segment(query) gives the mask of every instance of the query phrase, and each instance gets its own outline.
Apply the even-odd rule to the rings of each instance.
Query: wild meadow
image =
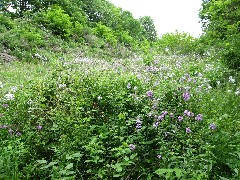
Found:
[[[191,56],[158,55],[150,65],[146,65],[142,58],[122,59],[111,61],[89,58],[79,58],[51,63],[42,63],[34,64],[14,62],[1,64],[1,102],[1,130],[1,154],[0,169],[2,179],[142,179],[217,179],[221,177],[233,179],[239,179],[239,105],[240,99],[239,78],[235,76],[220,63],[207,57],[195,59]]]
[[[36,1],[25,1],[25,5],[31,5],[29,9],[17,1],[10,1],[21,10],[16,13],[11,13],[2,8],[9,4],[6,0],[0,7],[0,150],[0,179],[7,180],[27,179],[32,180],[76,180],[96,179],[145,180],[173,180],[177,179],[202,180],[240,180],[240,154],[240,104],[239,41],[238,23],[234,24],[225,31],[217,26],[233,22],[229,9],[235,0],[223,1],[204,1],[200,14],[203,20],[211,17],[203,35],[197,39],[185,33],[166,33],[161,37],[157,37],[153,21],[147,16],[136,20],[129,11],[124,11],[105,0],[79,1],[68,0],[54,1],[41,0],[41,4]],[[222,23],[219,12],[227,15]],[[216,12],[214,8],[222,10]],[[96,10],[100,15],[96,15]]]

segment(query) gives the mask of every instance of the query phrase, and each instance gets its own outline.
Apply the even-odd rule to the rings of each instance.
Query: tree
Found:
[[[216,47],[221,49],[220,54],[226,64],[233,68],[240,69],[240,48],[239,50],[240,42],[240,1],[238,0],[203,0],[202,7],[200,14],[200,18],[202,19],[203,27],[206,36],[211,44],[216,46]]]
[[[200,12],[200,17],[202,20],[203,26],[203,30],[210,36],[214,38],[218,38],[222,40],[224,39],[230,34],[240,33],[240,1],[238,0],[213,0],[209,1],[203,0],[202,6],[202,10]]]
[[[157,38],[157,34],[154,23],[151,17],[149,16],[143,16],[145,17],[141,17],[140,20],[141,25],[143,28],[143,33],[144,37],[150,41],[155,41]]]

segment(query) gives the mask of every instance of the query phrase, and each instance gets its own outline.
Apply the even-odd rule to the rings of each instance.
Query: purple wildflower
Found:
[[[150,90],[146,92],[147,97],[152,98],[153,96],[153,91]]]
[[[164,116],[168,114],[168,112],[167,111],[163,111],[162,114],[163,116],[164,114]]]
[[[0,117],[3,117],[5,115],[1,114],[0,113]]]
[[[158,127],[159,123],[159,121],[156,121],[153,125],[153,127]]]
[[[149,119],[152,115],[151,111],[149,114],[148,112],[148,114]]]
[[[184,115],[187,115],[189,111],[187,110],[185,110],[184,113]]]
[[[192,80],[192,78],[188,78],[188,80],[186,81],[191,82]]]
[[[17,131],[16,136],[21,136],[22,135],[19,131],[18,133]]]
[[[2,104],[3,107],[8,107],[10,105],[6,104]]]
[[[195,120],[200,121],[202,120],[202,114],[198,114],[195,118]]]
[[[158,116],[159,121],[160,120],[163,120],[164,116],[165,115],[162,115]]]
[[[190,128],[191,127],[187,127],[186,129],[186,133],[191,133],[192,132]]]
[[[6,125],[0,125],[0,129],[5,129],[9,127]]]
[[[36,127],[38,128],[37,129],[41,130],[42,128],[42,126],[40,125]]]
[[[131,144],[129,146],[130,150],[134,151],[136,147],[135,145]]]
[[[185,75],[185,77],[190,78],[190,76],[187,72]]]
[[[127,89],[130,89],[131,88],[131,84],[129,82],[127,85]]]
[[[161,155],[157,155],[157,158],[160,159],[163,157]]]
[[[178,118],[179,121],[182,121],[183,119],[182,115],[181,117],[180,115]]]
[[[215,130],[217,126],[213,123],[211,123],[209,129],[214,130]]]
[[[157,109],[157,105],[155,103],[152,107],[153,110],[156,110]]]
[[[170,117],[173,118],[174,116],[174,114],[172,113],[170,113]]]
[[[136,127],[139,131],[142,127],[142,121],[141,121],[139,116],[138,115],[136,122]]]
[[[8,132],[12,135],[14,131],[11,129],[9,129]]]
[[[188,101],[190,98],[190,93],[189,92],[185,92],[184,94],[183,92],[183,97],[184,101]]]

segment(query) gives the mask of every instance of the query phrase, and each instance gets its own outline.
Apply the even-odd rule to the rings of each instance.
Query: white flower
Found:
[[[10,100],[14,100],[15,97],[14,94],[9,93],[5,95],[4,98],[5,100],[9,101]]]
[[[131,88],[131,84],[129,82],[127,85],[127,89],[130,89]]]
[[[97,99],[100,100],[103,98],[100,96],[98,96]]]
[[[16,92],[18,90],[16,86],[13,86],[12,88],[12,92]]]
[[[32,99],[28,99],[30,100],[26,103],[30,105],[33,104],[33,100]]]
[[[238,95],[240,94],[240,91],[236,91],[235,94]]]
[[[229,77],[229,82],[234,83],[235,83],[235,78],[234,80],[232,76]]]
[[[3,84],[4,83],[0,82],[0,88],[3,88]]]
[[[60,89],[64,89],[66,86],[66,84],[60,84],[58,85]]]

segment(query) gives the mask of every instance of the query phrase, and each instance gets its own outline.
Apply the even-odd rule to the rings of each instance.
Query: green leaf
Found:
[[[124,159],[125,161],[129,161],[129,157],[125,156]]]
[[[38,163],[42,164],[46,164],[48,162],[45,160],[37,160]]]
[[[133,154],[130,156],[130,159],[134,159],[137,155],[137,153]]]
[[[66,170],[67,168],[67,170],[72,168],[73,167],[73,163],[68,164],[65,168]]]
[[[41,169],[46,169],[55,165],[56,164],[58,164],[58,162],[50,162],[49,164],[40,168]]]
[[[122,167],[121,166],[117,166],[116,168],[117,172],[122,172]]]

